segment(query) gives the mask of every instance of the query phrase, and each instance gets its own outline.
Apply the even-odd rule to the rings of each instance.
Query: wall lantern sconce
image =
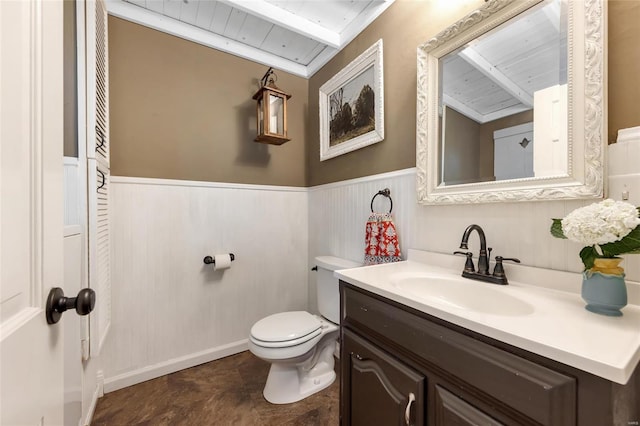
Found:
[[[271,67],[261,79],[261,87],[252,98],[257,101],[257,126],[258,134],[255,140],[257,142],[280,145],[290,140],[287,136],[287,102],[292,96],[279,89],[274,83],[274,75],[277,81],[277,76]]]

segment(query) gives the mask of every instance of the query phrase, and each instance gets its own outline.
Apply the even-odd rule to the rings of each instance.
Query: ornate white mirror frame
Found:
[[[418,202],[422,204],[446,204],[503,202],[584,198],[601,198],[604,193],[604,157],[606,141],[606,0],[568,0],[567,50],[568,54],[568,124],[568,174],[549,177],[536,177],[453,185],[440,185],[438,162],[440,158],[438,137],[439,85],[439,59],[543,0],[491,0],[480,8],[454,24],[418,48],[417,73],[417,137],[416,144],[417,188]]]

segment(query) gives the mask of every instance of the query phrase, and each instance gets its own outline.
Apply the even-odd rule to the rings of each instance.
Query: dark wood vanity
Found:
[[[638,425],[640,420],[640,375],[638,366],[627,384],[622,385],[489,338],[341,281],[341,425],[563,425]]]

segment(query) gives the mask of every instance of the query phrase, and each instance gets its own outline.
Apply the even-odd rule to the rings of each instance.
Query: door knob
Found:
[[[60,320],[62,313],[72,308],[80,315],[87,315],[92,311],[95,305],[95,291],[89,288],[84,288],[78,293],[77,297],[65,297],[62,289],[58,287],[55,287],[51,289],[46,302],[46,316],[48,324],[55,324]]]

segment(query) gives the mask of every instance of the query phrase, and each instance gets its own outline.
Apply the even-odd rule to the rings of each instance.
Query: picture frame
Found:
[[[364,147],[384,140],[384,103],[383,70],[383,41],[380,39],[319,88],[320,140],[320,162]]]

